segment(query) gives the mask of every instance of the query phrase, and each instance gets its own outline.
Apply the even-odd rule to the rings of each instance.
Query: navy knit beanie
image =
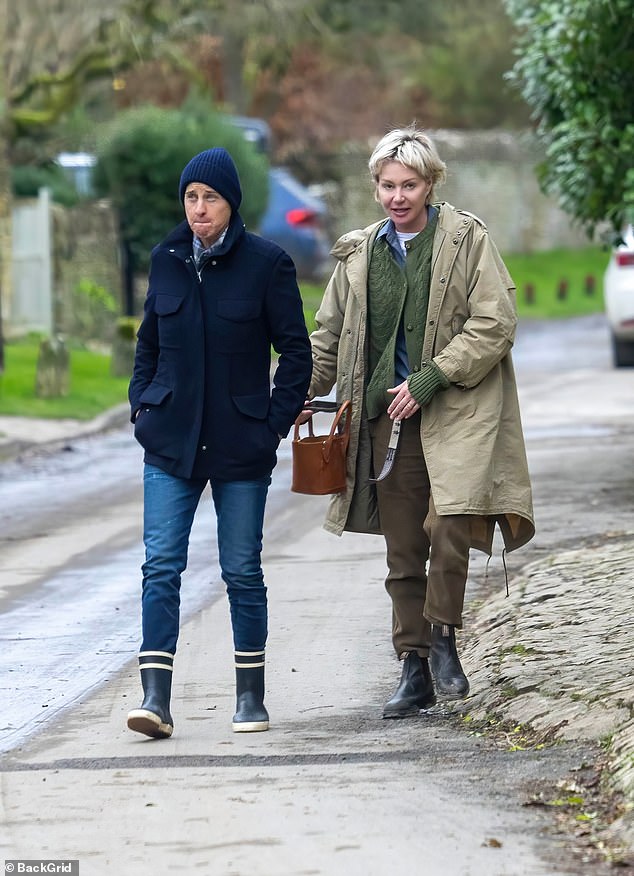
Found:
[[[179,200],[183,202],[186,189],[189,184],[193,182],[203,183],[212,188],[228,201],[233,211],[238,211],[242,198],[242,192],[236,167],[232,158],[224,148],[216,147],[201,152],[190,160],[182,172],[179,185]]]

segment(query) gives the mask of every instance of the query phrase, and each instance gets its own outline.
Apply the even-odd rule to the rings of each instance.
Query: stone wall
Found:
[[[115,331],[117,317],[121,311],[121,278],[118,237],[115,216],[107,201],[78,204],[72,208],[63,208],[56,205],[52,209],[53,241],[53,290],[54,324],[59,334],[86,340],[111,341]]]
[[[534,169],[541,156],[534,138],[529,133],[489,132],[469,132],[438,130],[429,132],[447,166],[447,182],[436,190],[436,197],[477,215],[486,223],[501,252],[526,252],[558,248],[574,248],[587,245],[588,239],[581,230],[573,226],[570,217],[558,208],[554,200],[542,194],[537,182]],[[342,182],[329,199],[332,210],[332,233],[336,237],[348,230],[364,226],[384,215],[373,197],[373,188],[367,168],[368,159],[378,137],[367,144],[350,146],[338,158],[338,168]]]
[[[448,169],[448,181],[436,191],[437,197],[476,214],[486,223],[502,253],[580,247],[588,244],[588,239],[557,206],[555,202],[541,193],[535,175],[535,165],[542,155],[530,133],[488,132],[466,132],[439,130],[430,132]],[[116,218],[108,202],[81,203],[73,208],[51,207],[53,330],[67,337],[110,343],[115,333],[117,316],[122,312],[121,268]],[[326,195],[331,214],[330,235],[333,240],[346,231],[366,225],[384,215],[373,197],[373,188],[367,168],[367,160],[378,137],[342,149],[336,159],[336,176],[343,182],[328,188]],[[8,335],[21,327],[11,325],[11,306],[5,308],[5,330]],[[145,280],[139,277],[136,303],[140,310],[145,292]],[[38,295],[38,283],[33,283],[32,294]]]
[[[3,329],[7,337],[16,336],[32,331],[84,341],[110,342],[116,330],[116,320],[122,309],[121,277],[116,216],[107,201],[85,202],[70,209],[51,203],[48,197],[41,197],[47,190],[42,190],[38,199],[17,200],[13,207],[12,280],[3,303]]]

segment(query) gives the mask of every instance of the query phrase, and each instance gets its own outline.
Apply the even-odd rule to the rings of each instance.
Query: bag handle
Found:
[[[342,417],[347,413],[351,407],[351,402],[348,400],[342,403],[333,421],[329,435],[323,443],[322,448],[322,454],[325,462],[328,463],[334,437]],[[350,429],[350,417],[349,413],[347,414],[343,428],[339,430],[341,435],[344,435],[347,441]]]
[[[328,457],[330,453],[330,448],[335,432],[339,426],[341,419],[351,408],[351,401],[346,400],[338,407],[337,412],[332,424],[330,432],[324,442],[324,446],[328,442]],[[345,434],[350,432],[350,415],[348,414],[345,419],[344,427],[341,433]],[[295,422],[294,436],[293,440],[298,441],[300,437],[299,433],[300,425],[297,418]],[[309,437],[314,437],[313,420],[312,416],[307,422],[309,433]],[[316,403],[313,409],[318,410],[321,403]],[[336,403],[328,403],[328,405],[333,405],[333,410]],[[329,458],[325,456],[326,462]]]

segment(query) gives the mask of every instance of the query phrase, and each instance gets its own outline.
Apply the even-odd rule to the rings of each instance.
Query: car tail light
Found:
[[[616,262],[619,267],[634,267],[634,252],[616,252]]]
[[[311,209],[305,208],[296,208],[289,210],[286,214],[286,219],[289,224],[293,226],[314,227],[318,226],[319,222],[319,216],[317,212]]]

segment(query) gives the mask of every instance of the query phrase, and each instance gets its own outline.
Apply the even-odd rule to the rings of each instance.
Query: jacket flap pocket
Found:
[[[154,308],[157,315],[164,316],[176,313],[184,300],[182,296],[159,292],[156,295],[155,307]]]
[[[140,397],[140,402],[143,404],[159,405],[171,394],[172,390],[170,387],[154,382],[152,382],[143,392]]]
[[[248,395],[233,396],[233,400],[240,412],[248,416],[258,419],[264,419],[268,418],[270,399],[269,395],[258,394]]]

